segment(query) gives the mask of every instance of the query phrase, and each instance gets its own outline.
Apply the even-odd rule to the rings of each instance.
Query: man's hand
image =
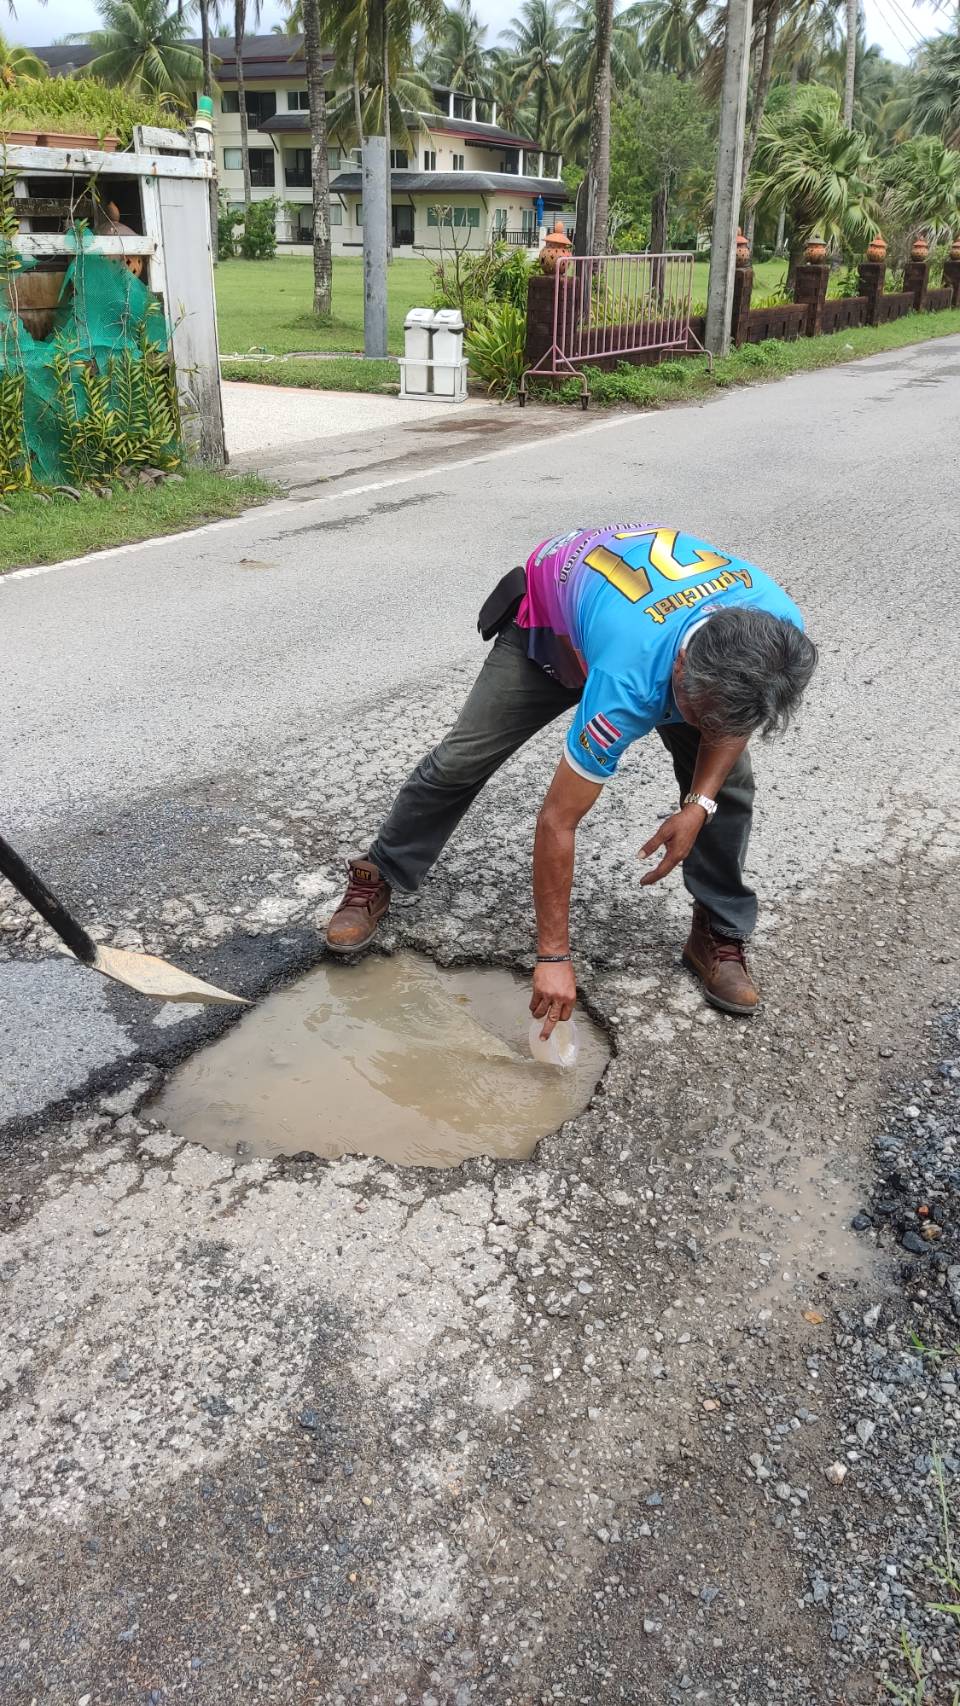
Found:
[[[650,856],[661,847],[665,849],[664,856],[656,867],[641,878],[641,886],[648,886],[661,880],[687,857],[707,819],[707,814],[699,805],[688,805],[666,819],[653,837],[642,847],[640,856],[645,858]]]
[[[545,963],[536,965],[533,976],[533,988],[530,1009],[534,1017],[545,1020],[540,1034],[542,1040],[547,1040],[558,1022],[569,1019],[575,1006],[577,993],[575,973],[571,962]]]

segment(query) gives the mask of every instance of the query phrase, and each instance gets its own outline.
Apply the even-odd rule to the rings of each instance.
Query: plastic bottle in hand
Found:
[[[529,1031],[529,1047],[534,1060],[541,1063],[568,1069],[576,1065],[579,1049],[577,1028],[573,1019],[558,1022],[548,1039],[541,1038],[543,1019],[533,1019]]]

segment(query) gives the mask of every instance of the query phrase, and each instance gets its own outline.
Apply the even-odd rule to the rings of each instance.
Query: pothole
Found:
[[[402,954],[389,958],[371,956],[355,964],[325,964],[268,997],[220,1039],[188,1059],[172,1075],[150,1111],[178,1134],[222,1152],[274,1156],[308,1151],[327,1158],[358,1152],[406,1165],[452,1166],[477,1153],[516,1160],[530,1155],[539,1139],[585,1109],[611,1055],[605,1034],[582,1010],[578,1011],[579,1059],[569,1071],[537,1064],[528,1056],[529,983],[499,968],[443,969],[416,955]]]

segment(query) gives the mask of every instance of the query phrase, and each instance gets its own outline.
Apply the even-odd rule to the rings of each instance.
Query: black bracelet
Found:
[[[570,953],[556,955],[538,954],[536,957],[536,964],[553,963],[572,963],[572,956]]]

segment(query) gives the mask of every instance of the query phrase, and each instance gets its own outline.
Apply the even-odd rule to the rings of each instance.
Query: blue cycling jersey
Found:
[[[567,686],[584,688],[564,752],[572,767],[592,781],[604,782],[613,774],[626,747],[658,725],[683,722],[671,692],[673,664],[691,629],[715,611],[733,606],[753,606],[803,629],[802,613],[779,585],[756,566],[675,529],[621,524],[590,530],[574,530],[540,544],[527,561],[527,589],[516,619],[526,633],[529,658]]]

